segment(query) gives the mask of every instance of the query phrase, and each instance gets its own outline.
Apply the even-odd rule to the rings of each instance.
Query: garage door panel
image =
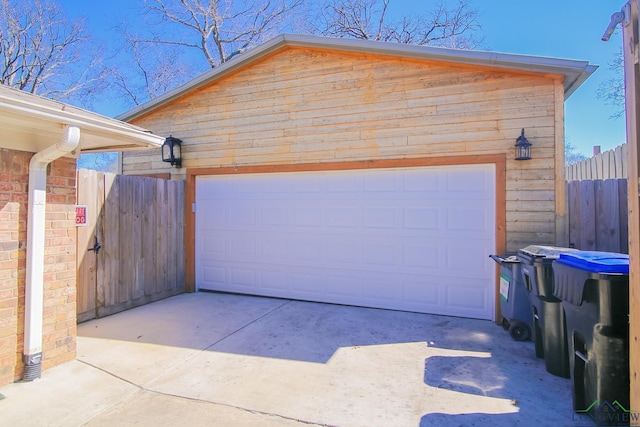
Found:
[[[414,244],[408,245],[404,245],[403,250],[403,266],[410,267],[418,267],[424,269],[436,269],[440,267],[439,256],[440,250],[438,246],[423,244],[419,245]]]
[[[327,207],[325,210],[325,223],[328,228],[347,228],[351,229],[356,228],[361,221],[362,216],[360,209],[353,207]]]
[[[380,173],[364,175],[363,190],[365,192],[377,192],[375,193],[383,192],[396,193],[400,184],[401,175],[388,170],[386,171],[378,171]]]
[[[442,314],[484,318],[493,318],[494,269],[487,261],[495,246],[495,173],[492,165],[478,166],[266,174],[198,177],[196,187],[196,284],[198,288]]]
[[[443,185],[443,180],[441,179],[441,175],[438,171],[412,170],[403,172],[403,190],[406,192],[418,192],[437,193]]]
[[[401,250],[402,246],[391,241],[385,242],[378,239],[371,241],[371,239],[363,239],[362,250],[362,263],[364,268],[374,268],[377,266],[383,268],[387,268],[399,265],[402,258]]]
[[[446,189],[450,192],[487,192],[487,189],[490,188],[490,180],[493,180],[493,177],[476,173],[476,171],[472,169],[459,169],[455,170],[446,171]]]
[[[343,264],[350,265],[360,265],[362,261],[361,259],[362,245],[353,239],[346,239],[338,235],[337,238],[325,243],[323,248],[326,259],[328,261],[332,264],[339,265]]]
[[[227,252],[227,245],[226,239],[222,238],[216,238],[214,239],[207,239],[202,242],[201,247],[201,251],[203,252],[203,256],[210,258],[212,257],[217,258],[223,257]]]
[[[252,269],[234,267],[229,269],[230,281],[230,285],[235,288],[249,292],[256,286],[256,271]]]
[[[287,224],[287,211],[280,206],[266,206],[261,209],[259,214],[260,222],[261,226],[283,226]]]
[[[364,209],[364,227],[369,228],[399,228],[397,208],[391,207],[375,207],[373,208],[368,208]]]
[[[443,267],[451,271],[458,271],[458,274],[462,277],[484,276],[496,267],[494,263],[488,256],[484,256],[492,249],[465,245],[459,246],[450,246],[446,248],[446,263]]]
[[[202,283],[214,287],[219,287],[223,286],[227,283],[226,274],[227,269],[224,267],[206,265],[202,267]]]
[[[484,289],[472,280],[467,280],[463,282],[449,283],[446,289],[447,301],[447,306],[453,309],[482,311],[486,303],[487,293],[485,289]]]
[[[275,270],[271,270],[266,267],[258,271],[259,277],[259,287],[265,295],[280,296],[287,296],[289,290],[287,280],[287,272],[282,270],[279,271]]]
[[[240,260],[245,259],[248,257],[252,257],[256,255],[256,240],[254,236],[242,235],[237,235],[233,239],[229,239],[227,247],[228,249],[227,254],[230,259],[236,259]]]
[[[486,214],[485,210],[479,207],[463,207],[459,208],[451,208],[447,209],[447,229],[450,230],[478,231],[482,232],[486,229],[487,223]]]
[[[439,209],[435,207],[422,207],[418,208],[406,208],[403,212],[404,228],[408,229],[425,230],[430,231],[437,230],[439,227],[441,215]]]
[[[287,256],[288,252],[288,240],[279,236],[273,236],[269,239],[261,239],[259,243],[260,251],[260,259],[266,262],[277,262],[281,260]]]
[[[417,278],[412,280],[405,280],[403,283],[404,295],[404,299],[407,305],[416,309],[428,307],[434,310],[441,305],[441,297],[440,286],[434,281],[425,282],[423,278]]]
[[[392,304],[401,301],[402,297],[402,290],[401,281],[399,281],[397,275],[388,273],[376,272],[375,274],[371,272],[364,273],[363,290],[363,301],[374,306],[378,306],[390,303]]]
[[[333,271],[325,275],[325,279],[322,284],[325,288],[329,299],[331,299],[336,302],[348,300],[353,304],[357,301],[361,294],[361,281],[356,272],[344,271]]]
[[[363,184],[361,175],[347,175],[349,176],[328,174],[324,180],[326,191],[331,197],[344,197],[344,193],[361,192]]]
[[[292,240],[291,249],[289,256],[291,261],[296,264],[300,263],[306,265],[312,265],[318,263],[322,263],[322,242],[319,236],[311,240],[308,235],[306,236],[299,235],[298,237]]]
[[[317,227],[322,226],[322,208],[319,204],[316,206],[299,206],[295,207],[291,210],[292,216],[292,221],[293,225],[299,226],[310,227]]]

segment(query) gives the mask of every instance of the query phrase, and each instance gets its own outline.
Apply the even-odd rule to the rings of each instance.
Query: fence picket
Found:
[[[582,250],[595,250],[628,253],[627,197],[627,179],[608,179],[606,180],[576,180],[567,182],[567,201],[569,232],[569,242]]]
[[[585,160],[565,166],[565,177],[566,181],[581,180],[611,179],[623,178],[627,178],[626,165],[626,143],[611,150],[605,151]]]

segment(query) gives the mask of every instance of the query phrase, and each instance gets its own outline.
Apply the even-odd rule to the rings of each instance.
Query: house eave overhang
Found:
[[[452,63],[491,67],[537,73],[559,75],[563,77],[565,100],[598,68],[586,61],[493,52],[463,50],[361,40],[323,37],[307,35],[283,34],[268,41],[239,55],[211,70],[202,74],[181,86],[117,116],[117,120],[130,121],[169,103],[173,100],[204,86],[244,66],[286,46],[338,50],[401,57],[405,57]]]
[[[5,86],[0,86],[0,126],[2,133],[0,140],[0,147],[22,151],[36,152],[40,151],[62,137],[66,126],[80,127],[82,136],[79,147],[80,153],[135,150],[161,147],[165,137],[155,135],[142,128],[59,102],[27,93]]]

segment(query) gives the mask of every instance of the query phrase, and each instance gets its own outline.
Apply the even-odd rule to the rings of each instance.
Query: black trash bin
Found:
[[[575,412],[583,412],[589,409],[596,422],[611,423],[604,415],[613,409],[622,411],[629,409],[629,302],[628,294],[629,286],[629,255],[608,252],[578,251],[567,253],[562,253],[553,264],[555,285],[554,296],[561,298],[566,320],[568,346],[570,353],[570,372],[573,388],[573,404]],[[617,425],[629,425],[627,421]]]
[[[518,257],[521,262],[524,285],[528,292],[531,300],[533,317],[532,332],[537,358],[544,358],[547,372],[565,378],[569,378],[569,359],[565,323],[562,308],[562,301],[553,295],[554,285],[554,280],[552,263],[562,253],[576,251],[576,249],[560,247],[539,245],[531,245],[518,251]]]
[[[511,337],[517,341],[525,341],[531,338],[532,322],[532,308],[528,293],[524,286],[521,269],[521,264],[516,254],[509,254],[505,255],[490,255],[491,258],[500,265],[500,292],[501,310],[503,318],[503,326],[508,330]]]

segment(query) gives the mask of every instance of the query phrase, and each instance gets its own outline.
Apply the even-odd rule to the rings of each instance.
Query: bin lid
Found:
[[[557,247],[553,246],[537,245],[530,245],[520,250],[519,249],[519,253],[525,254],[534,257],[541,257],[553,259],[557,259],[561,253],[570,252],[574,252],[578,250],[574,248]]]
[[[508,264],[518,264],[521,262],[520,261],[515,254],[506,254],[502,255],[490,255],[491,258],[497,263],[501,265]]]
[[[576,252],[561,253],[556,262],[578,269],[594,273],[615,274],[629,274],[629,255],[611,252],[591,251],[574,251]]]

